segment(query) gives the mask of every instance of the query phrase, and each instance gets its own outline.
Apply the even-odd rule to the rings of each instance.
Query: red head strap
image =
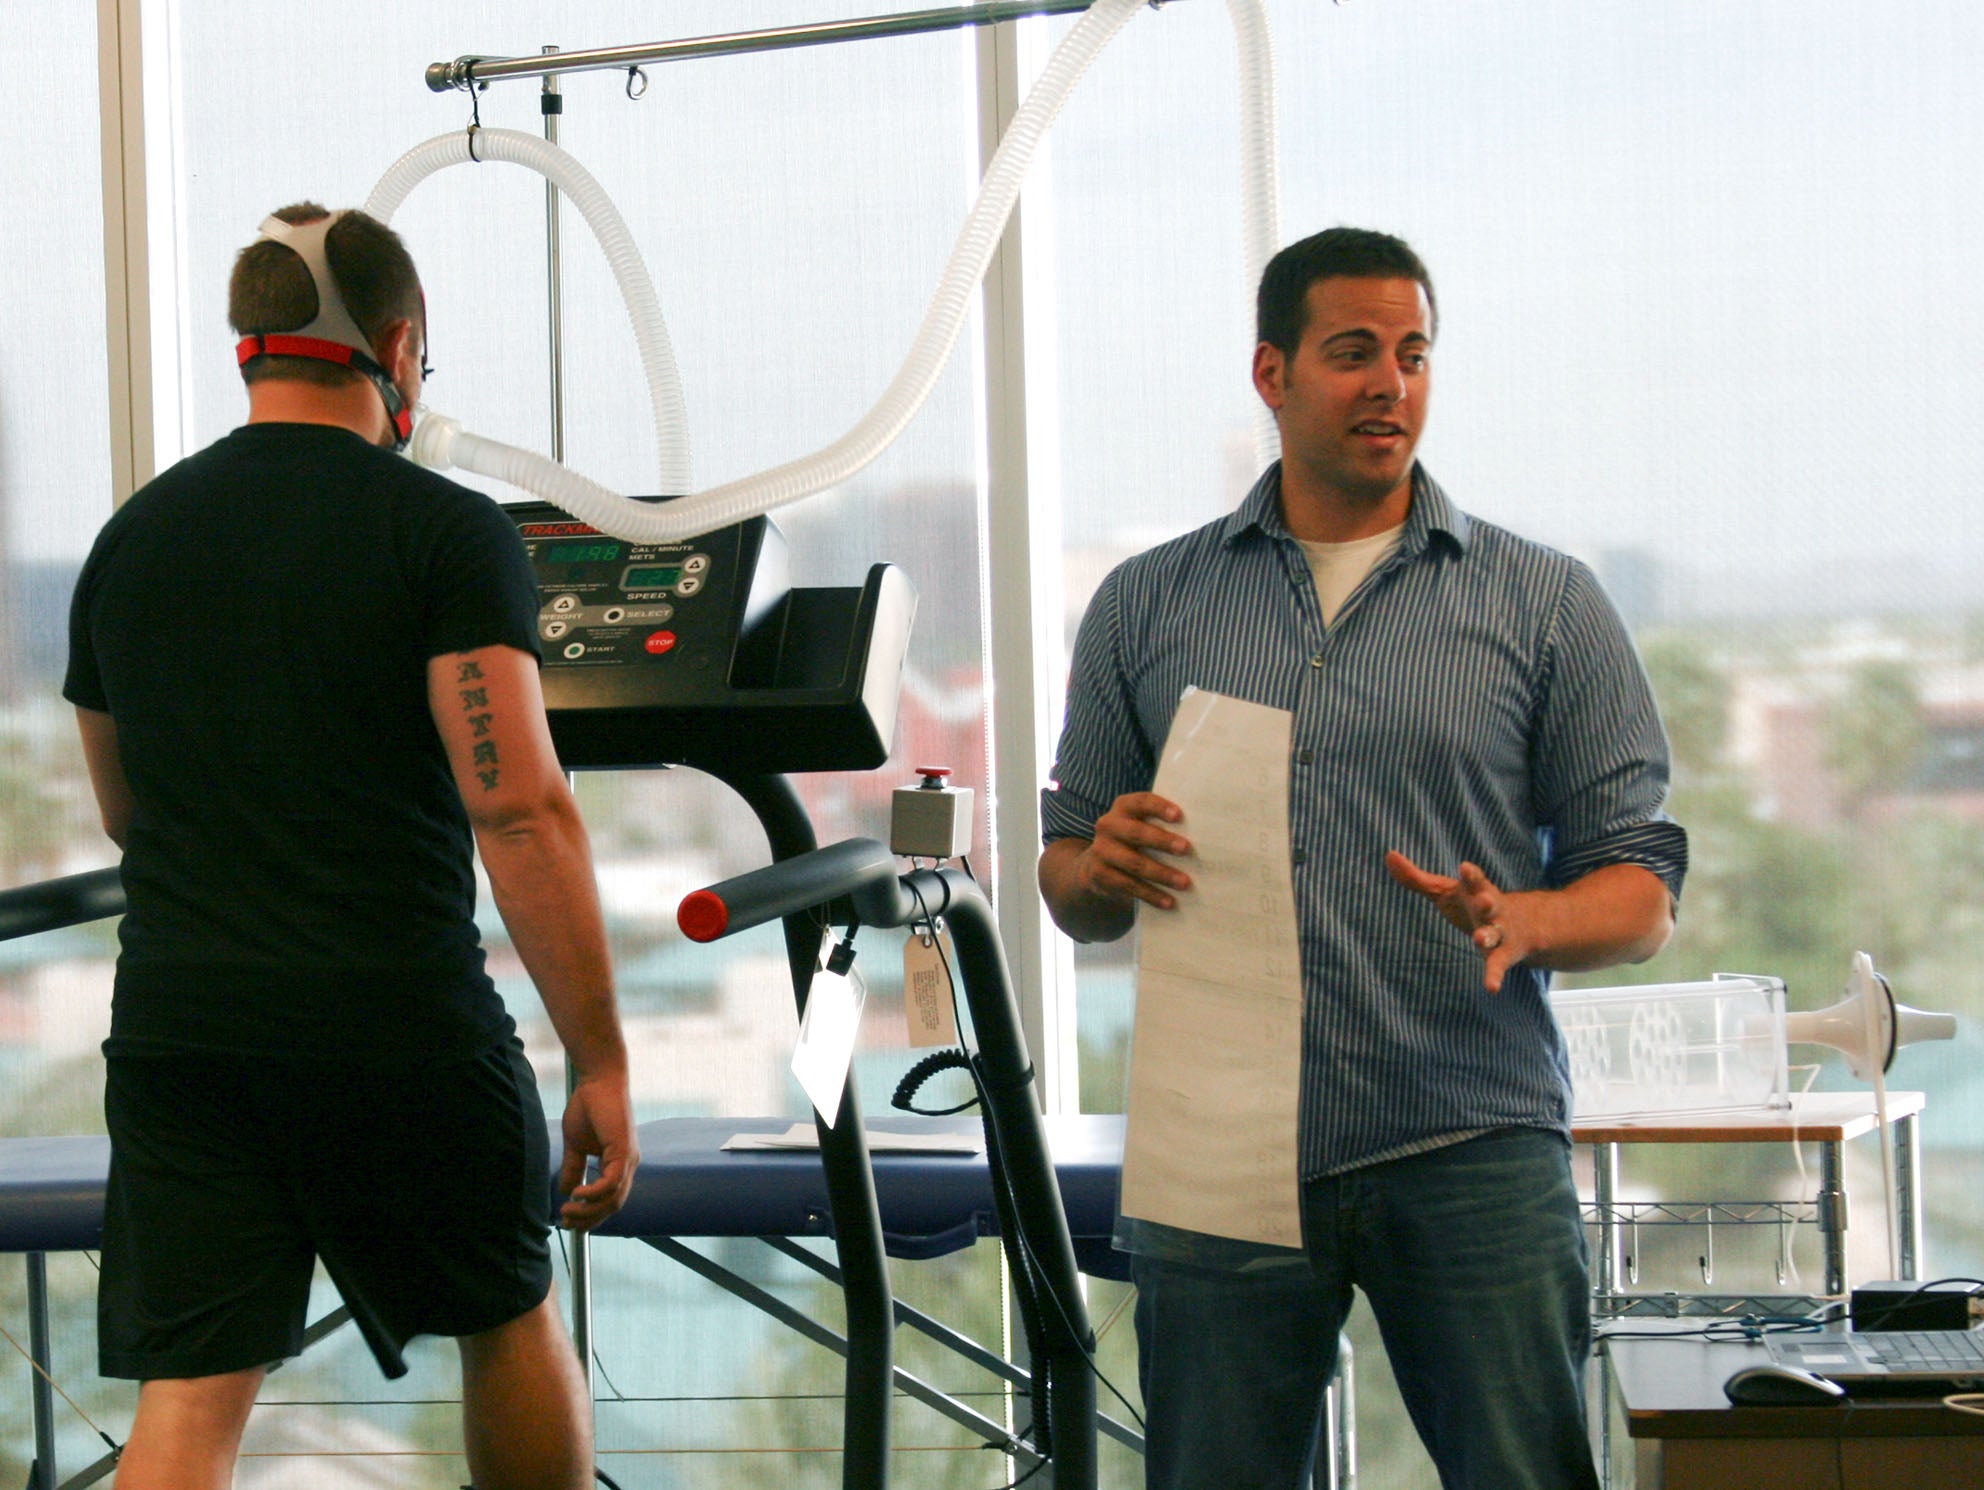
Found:
[[[329,228],[344,214],[338,213],[295,226],[272,216],[261,224],[261,238],[282,243],[299,255],[311,274],[318,298],[318,313],[308,324],[291,333],[256,334],[245,337],[237,344],[237,363],[242,366],[261,356],[299,357],[330,362],[356,371],[371,381],[380,394],[395,435],[395,450],[404,449],[411,435],[412,412],[389,375],[372,354],[370,343],[346,309],[327,261],[324,244]]]

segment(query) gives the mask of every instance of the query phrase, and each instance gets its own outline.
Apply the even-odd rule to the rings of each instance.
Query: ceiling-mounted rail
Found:
[[[592,71],[624,71],[652,63],[775,50],[990,25],[1030,17],[1087,11],[1094,0],[992,0],[988,3],[683,39],[675,41],[558,52],[553,60],[541,54],[504,58],[472,55],[430,65],[424,73],[428,87],[435,92],[469,88],[503,80]]]

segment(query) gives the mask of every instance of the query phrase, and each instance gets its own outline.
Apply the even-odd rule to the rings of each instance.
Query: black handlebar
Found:
[[[678,906],[678,926],[692,941],[705,942],[852,896],[856,913],[894,905],[899,871],[893,853],[876,840],[856,838],[817,849],[690,893]],[[902,921],[862,914],[867,924],[896,925]]]
[[[127,907],[119,868],[110,868],[68,876],[0,892],[0,942],[122,914]]]

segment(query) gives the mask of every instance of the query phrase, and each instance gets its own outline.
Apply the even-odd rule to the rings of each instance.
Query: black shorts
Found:
[[[388,1378],[405,1374],[402,1346],[416,1334],[471,1335],[496,1327],[538,1306],[550,1288],[548,1140],[535,1079],[515,1039],[459,1062],[389,1072],[200,1052],[110,1056],[105,1111],[112,1147],[99,1301],[100,1372],[143,1381],[213,1375],[276,1362],[301,1352],[314,1258],[321,1258]]]

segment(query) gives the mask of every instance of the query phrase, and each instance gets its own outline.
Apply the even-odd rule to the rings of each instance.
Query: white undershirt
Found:
[[[1325,624],[1332,624],[1344,603],[1368,574],[1390,555],[1402,538],[1402,524],[1378,534],[1346,542],[1329,542],[1298,540],[1305,554],[1314,579]]]

